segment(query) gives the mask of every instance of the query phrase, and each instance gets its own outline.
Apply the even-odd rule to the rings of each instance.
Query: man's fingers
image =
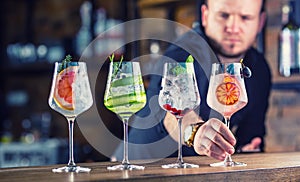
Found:
[[[251,144],[255,147],[253,148],[258,148],[262,141],[260,137],[254,137],[256,138],[252,139]]]
[[[260,147],[259,147],[262,141],[260,137],[256,137],[254,138],[250,141],[252,142],[242,147],[242,151],[245,152],[258,152],[260,151]]]
[[[213,144],[218,146],[220,148],[224,150],[222,152],[226,151],[228,153],[232,154],[234,153],[234,149],[233,145],[226,140],[224,138],[222,134],[212,129],[211,130],[207,130],[207,131],[204,135],[209,139],[212,144],[211,145]],[[212,150],[215,148],[210,149]]]
[[[201,126],[196,134],[194,142],[195,151],[199,154],[204,154],[219,160],[223,160],[225,158],[226,154],[226,153],[231,154],[233,154],[235,150],[234,149],[233,145],[235,144],[235,139],[233,135],[229,129],[219,120],[215,119],[210,119],[210,120],[205,123],[205,124]]]
[[[218,120],[213,118],[214,119],[210,119],[209,122],[211,122],[211,125],[214,130],[222,135],[225,140],[228,141],[233,147],[236,143],[236,141],[234,136],[228,127],[223,123]]]
[[[208,138],[203,138],[201,143],[198,149],[196,148],[195,147],[196,152],[199,151],[200,151],[200,154],[202,154],[206,155],[210,157],[212,157],[219,160],[224,160],[226,155],[225,151],[220,148],[219,146],[214,143]]]

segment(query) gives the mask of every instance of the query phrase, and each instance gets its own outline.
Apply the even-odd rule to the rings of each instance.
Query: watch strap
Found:
[[[193,144],[196,132],[198,131],[199,127],[203,125],[205,122],[199,122],[195,124],[190,125],[192,126],[192,131],[188,139],[185,141],[183,142],[189,147],[193,147]]]

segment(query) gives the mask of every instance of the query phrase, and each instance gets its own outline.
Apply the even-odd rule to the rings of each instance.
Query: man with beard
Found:
[[[243,63],[251,69],[253,75],[249,78],[245,79],[245,83],[248,97],[248,103],[244,108],[232,115],[230,129],[235,128],[234,134],[222,121],[222,117],[214,117],[219,113],[211,114],[216,111],[210,109],[206,102],[209,79],[205,73],[209,68],[204,68],[202,63],[207,60],[196,60],[195,70],[201,99],[201,103],[199,111],[192,111],[183,117],[182,125],[184,130],[191,125],[199,122],[204,123],[196,130],[191,147],[183,146],[183,156],[196,155],[206,155],[219,160],[224,160],[227,154],[232,154],[236,151],[243,152],[264,151],[265,121],[265,117],[268,106],[268,101],[271,85],[271,73],[264,56],[256,50],[253,46],[257,36],[264,26],[266,15],[264,8],[265,0],[206,0],[201,7],[202,28],[195,29],[199,33],[212,49],[217,57],[219,62],[223,63],[232,62],[238,62],[243,59]],[[175,145],[178,139],[178,128],[175,117],[169,113],[163,113],[164,118],[156,125],[147,129],[140,129],[132,127],[129,134],[129,142],[136,144],[146,144],[139,147],[129,146],[130,159],[158,158],[157,153],[167,150],[169,144],[164,139],[169,137]],[[174,45],[166,51],[165,56],[177,60],[185,60],[190,53]],[[152,96],[158,96],[160,88],[161,76],[153,74],[147,92],[148,102]],[[149,103],[148,106],[137,114],[142,118],[150,114],[158,115],[153,109],[149,109]],[[164,140],[162,145],[147,147],[147,144],[154,144]],[[139,119],[139,123],[147,122],[147,120]],[[171,156],[175,156],[178,152],[174,152]],[[159,117],[153,116],[154,119]]]

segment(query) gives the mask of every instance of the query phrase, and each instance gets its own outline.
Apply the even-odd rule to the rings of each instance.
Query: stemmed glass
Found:
[[[165,63],[163,76],[161,84],[162,88],[159,94],[159,105],[165,110],[171,113],[176,117],[179,131],[178,140],[178,158],[176,163],[162,165],[162,168],[195,168],[199,167],[198,165],[186,163],[183,161],[182,152],[182,120],[183,116],[197,107],[200,103],[200,95],[198,89],[194,71],[194,67],[192,62],[176,62],[174,63]]]
[[[130,117],[135,113],[140,110],[145,106],[146,102],[146,95],[143,83],[140,66],[139,62],[115,62],[111,61],[110,64],[108,78],[105,92],[104,97],[104,105],[110,110],[118,115],[123,122],[124,134],[123,143],[124,147],[123,160],[121,164],[113,166],[107,167],[108,170],[143,170],[144,166],[133,165],[129,163],[128,156],[128,122]]]
[[[246,90],[244,82],[243,67],[243,63],[223,63],[225,64],[217,63],[213,63],[211,73],[207,98],[207,104],[213,109],[217,111],[223,115],[226,124],[229,129],[230,119],[233,114],[242,108],[245,107],[248,101]],[[241,162],[237,162],[233,161],[230,154],[227,154],[225,160],[222,162],[214,163],[209,166],[246,166],[246,164]]]
[[[51,170],[54,172],[88,172],[92,169],[83,167],[77,166],[74,161],[73,150],[73,130],[76,117],[80,114],[89,109],[92,105],[93,101],[88,78],[86,63],[82,62],[68,62],[60,63],[56,62],[53,77],[51,90],[49,98],[48,103],[51,108],[65,116],[68,122],[69,136],[69,161],[67,166],[54,169]]]

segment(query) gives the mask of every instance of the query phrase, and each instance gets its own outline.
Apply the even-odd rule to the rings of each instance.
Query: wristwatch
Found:
[[[198,122],[198,123],[190,125],[188,125],[184,131],[183,135],[184,139],[184,143],[189,147],[192,147],[193,145],[195,135],[198,130],[200,126],[201,126],[206,122]]]

